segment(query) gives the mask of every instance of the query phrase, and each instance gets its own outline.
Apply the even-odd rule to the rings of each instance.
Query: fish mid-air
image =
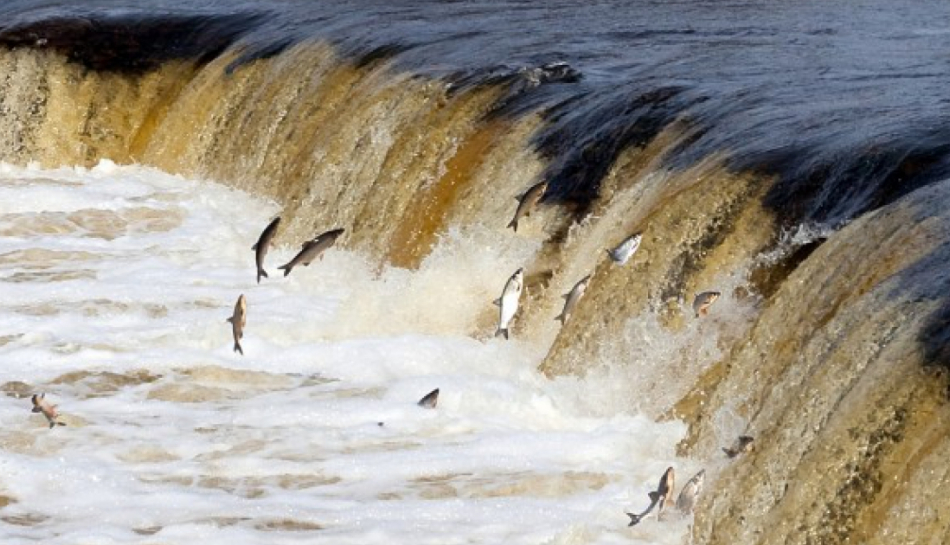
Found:
[[[436,388],[418,401],[417,405],[424,408],[434,409],[437,405],[440,388]]]
[[[624,265],[634,254],[638,249],[642,240],[642,233],[635,233],[623,241],[618,246],[611,250],[606,250],[610,258],[619,265]]]
[[[226,320],[231,323],[234,342],[234,351],[244,355],[240,342],[243,337],[244,330],[246,323],[246,315],[247,311],[246,300],[242,293],[238,299],[235,305],[232,316]]]
[[[729,448],[723,447],[722,449],[729,458],[735,458],[736,456],[750,452],[753,448],[753,437],[744,435],[738,437],[734,443]]]
[[[303,244],[301,249],[293,259],[284,265],[277,268],[284,271],[284,276],[289,275],[292,269],[298,265],[309,266],[314,259],[322,258],[323,252],[333,246],[337,238],[344,233],[345,229],[339,228],[321,234]]]
[[[267,273],[264,269],[264,260],[272,241],[276,234],[281,219],[278,215],[264,230],[252,248],[255,252],[255,261],[257,269],[257,282],[260,283],[261,276],[268,277]]]
[[[674,483],[674,472],[672,467],[669,467],[661,477],[656,490],[648,493],[651,503],[644,511],[638,514],[627,513],[631,520],[627,526],[634,526],[640,522],[657,507],[658,519],[672,498]]]
[[[516,198],[519,202],[513,218],[507,227],[517,232],[518,224],[521,219],[530,215],[531,212],[543,197],[548,185],[546,181],[542,181],[532,186],[523,194]]]
[[[681,514],[686,515],[691,514],[695,506],[705,478],[705,470],[701,470],[691,478],[684,486],[676,500],[676,508]]]
[[[49,423],[50,430],[56,426],[66,426],[65,423],[57,421],[58,415],[56,409],[56,405],[49,404],[45,399],[45,393],[41,394],[34,394],[31,399],[33,404],[32,413],[42,413]]]
[[[519,268],[507,281],[503,290],[501,297],[494,303],[499,306],[499,324],[494,336],[503,335],[506,340],[509,339],[509,326],[511,321],[518,310],[519,300],[523,290],[524,278],[523,268]]]
[[[707,314],[709,307],[719,299],[722,293],[716,291],[708,291],[699,293],[695,297],[692,306],[696,318]]]
[[[577,282],[570,292],[562,296],[565,300],[564,306],[560,315],[555,318],[555,320],[559,320],[563,325],[568,319],[579,301],[586,291],[591,275],[584,276],[584,278]]]

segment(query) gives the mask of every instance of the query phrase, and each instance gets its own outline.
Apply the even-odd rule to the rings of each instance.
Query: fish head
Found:
[[[673,466],[667,468],[660,480],[658,490],[661,494],[665,494],[672,490],[674,486],[674,482],[675,476]]]

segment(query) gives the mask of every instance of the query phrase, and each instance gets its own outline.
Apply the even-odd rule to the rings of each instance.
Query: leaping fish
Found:
[[[264,260],[270,245],[277,231],[281,218],[278,216],[266,227],[252,248],[255,252],[255,261],[257,269],[257,282],[260,283],[260,277],[268,277],[267,272],[263,269]]]
[[[721,293],[717,291],[705,291],[707,292],[702,292],[696,295],[693,302],[692,307],[694,311],[695,317],[699,317],[703,315],[707,314],[709,308],[721,295]]]
[[[277,268],[284,271],[284,276],[289,275],[292,269],[298,265],[308,266],[313,261],[318,258],[322,258],[323,252],[333,246],[337,238],[344,233],[344,229],[338,228],[321,234],[311,240],[304,243],[300,251],[290,262]]]
[[[66,426],[66,424],[57,420],[58,416],[56,409],[56,405],[49,404],[45,399],[45,393],[38,395],[34,394],[31,399],[33,404],[32,413],[42,413],[49,423],[50,430],[56,426]]]
[[[638,249],[642,240],[642,233],[635,233],[622,242],[612,250],[606,250],[612,260],[619,265],[624,265],[634,254]]]
[[[523,268],[519,268],[507,281],[500,298],[494,302],[499,306],[499,324],[494,336],[503,335],[506,340],[509,339],[509,326],[511,321],[518,310],[519,300],[523,289],[524,279]]]
[[[744,435],[738,437],[731,447],[723,447],[722,449],[730,459],[742,454],[750,452],[753,448],[753,437]]]
[[[232,316],[226,320],[232,324],[232,330],[234,341],[234,351],[244,355],[240,342],[243,337],[243,333],[246,323],[246,311],[247,313],[246,299],[242,293],[238,299],[235,305]]]
[[[670,466],[661,477],[658,485],[657,490],[649,492],[651,503],[646,510],[639,514],[627,513],[631,520],[628,526],[633,526],[639,523],[657,507],[658,517],[662,514],[667,504],[671,501],[674,485],[674,470]]]
[[[676,507],[679,512],[684,515],[688,515],[692,513],[696,503],[704,481],[705,475],[705,470],[701,470],[691,478],[684,486],[676,501]]]
[[[513,218],[507,227],[512,228],[517,233],[518,223],[523,217],[527,217],[543,196],[547,188],[547,181],[542,181],[532,186],[522,195],[518,197],[519,203]]]
[[[439,392],[439,388],[437,388],[432,391],[419,400],[417,404],[421,407],[428,408],[432,409],[436,407],[438,400]]]
[[[584,276],[584,278],[577,282],[570,292],[562,296],[565,300],[564,306],[561,314],[554,319],[559,320],[563,325],[570,316],[578,302],[586,291],[591,275]]]

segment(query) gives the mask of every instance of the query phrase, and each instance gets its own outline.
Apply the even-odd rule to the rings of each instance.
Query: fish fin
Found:
[[[258,269],[257,274],[257,283],[261,283],[260,282],[261,277],[269,278],[268,274],[267,273],[264,269]]]
[[[617,261],[617,260],[612,250],[608,249],[605,249],[605,251],[612,260]]]
[[[251,250],[256,251],[258,247],[258,245],[256,242],[251,248]]]
[[[63,422],[58,422],[57,420],[56,425],[59,426],[67,426],[67,424]]]
[[[53,429],[56,425],[56,423],[55,421],[51,421],[49,424],[49,429]]]
[[[566,300],[569,299],[570,295],[570,291],[569,293],[565,294],[564,293],[561,297]]]
[[[563,313],[554,318],[556,321],[560,321],[562,325],[565,323],[564,317]]]
[[[31,411],[33,413],[37,413],[41,412],[41,408],[39,406],[35,406]]]
[[[503,336],[507,340],[509,340],[509,333],[508,328],[498,328],[495,333],[494,337]]]
[[[628,528],[637,524],[641,521],[642,517],[639,515],[631,513],[626,513],[630,518],[631,519],[628,525]]]
[[[233,317],[230,317],[226,319],[226,322],[233,323]]]
[[[288,276],[290,273],[293,267],[289,263],[277,268],[280,270],[284,270],[284,277]]]
[[[428,408],[434,408],[437,406],[439,391],[438,387],[436,389],[426,395],[418,401],[417,405],[421,407]]]
[[[233,350],[235,352],[239,352],[243,357],[244,353],[243,350],[239,342],[235,342]]]
[[[660,498],[660,494],[656,491],[652,491],[648,493],[649,499],[650,497],[651,502],[658,501]]]
[[[725,454],[730,458],[734,458],[737,454],[737,452],[730,448],[727,448],[723,447],[722,449]]]
[[[499,298],[493,301],[494,306],[495,305],[501,307],[502,305],[502,300],[503,299]]]
[[[514,232],[517,232],[518,223],[518,219],[513,219],[507,226],[506,228],[513,228]]]

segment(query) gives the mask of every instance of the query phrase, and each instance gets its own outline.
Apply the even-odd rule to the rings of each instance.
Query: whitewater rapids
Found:
[[[0,169],[0,385],[3,420],[0,442],[0,531],[6,544],[200,543],[204,545],[256,543],[525,543],[682,543],[691,520],[648,521],[629,529],[624,511],[640,511],[665,467],[675,465],[681,484],[700,467],[692,460],[675,459],[675,445],[686,433],[681,422],[659,423],[625,410],[590,412],[588,399],[597,392],[577,378],[549,380],[536,371],[547,347],[530,339],[492,340],[494,300],[511,271],[530,260],[539,246],[497,231],[451,230],[417,271],[378,267],[361,255],[338,247],[284,279],[277,267],[291,258],[299,246],[287,243],[270,250],[265,267],[271,276],[256,285],[251,247],[265,224],[280,211],[276,204],[206,181],[192,181],[139,166],[121,167],[105,161],[94,168],[46,170],[5,166]],[[232,352],[231,328],[225,320],[242,292],[249,302],[243,357]],[[68,426],[49,430],[42,415],[30,413],[29,394],[45,392]],[[434,388],[442,390],[436,410],[421,409],[415,402]],[[320,225],[314,234],[339,226]]]

